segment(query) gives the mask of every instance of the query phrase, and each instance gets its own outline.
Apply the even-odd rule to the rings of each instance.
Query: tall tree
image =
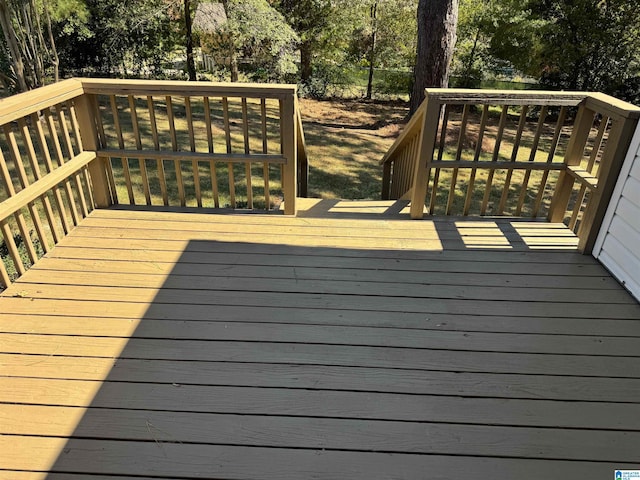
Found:
[[[213,51],[224,52],[225,56],[230,59],[231,81],[236,82],[239,76],[238,61],[240,56],[250,60],[252,65],[254,78],[264,81],[276,80],[281,81],[288,75],[295,73],[296,68],[294,55],[298,37],[280,13],[269,5],[266,0],[222,0],[226,16],[226,21],[218,27],[216,34],[205,39],[205,47]]]
[[[414,69],[414,84],[410,99],[410,112],[414,113],[422,102],[424,98],[424,89],[428,87],[446,87],[448,83],[450,65],[453,55],[456,38],[456,30],[458,14],[458,0],[419,0],[417,13],[418,33],[416,61]]]
[[[13,76],[15,80],[17,88],[22,91],[44,85],[48,75],[48,68],[53,67],[53,80],[58,81],[58,69],[59,61],[46,0],[36,3],[36,0],[0,0],[0,26],[3,31],[5,44],[8,49],[6,57],[10,58]],[[43,22],[47,27],[47,32],[44,31]]]
[[[196,81],[196,71],[193,50],[192,18],[191,4],[191,0],[184,0],[184,14],[186,38],[186,46],[187,68],[189,79],[191,81]]]
[[[300,39],[299,49],[300,53],[300,72],[301,80],[304,84],[310,79],[313,73],[313,59],[321,43],[324,36],[323,34],[330,21],[332,9],[331,0],[280,0],[273,2],[277,10],[282,13],[287,21],[298,35]]]

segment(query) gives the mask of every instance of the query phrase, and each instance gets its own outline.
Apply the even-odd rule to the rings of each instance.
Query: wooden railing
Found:
[[[640,114],[640,108],[605,95],[594,93],[488,91],[478,90],[426,89],[426,99],[382,160],[383,170],[383,199],[405,199],[411,201],[411,218],[422,218],[426,210],[429,214],[464,215],[474,214],[546,217],[553,222],[564,222],[579,236],[579,249],[584,252],[591,251],[619,171]]]
[[[99,157],[106,159],[114,203],[151,205],[155,204],[205,207],[258,208],[269,210],[286,198],[285,213],[294,214],[297,190],[307,189],[305,185],[298,187],[296,158],[306,159],[296,98],[296,87],[291,85],[223,84],[176,82],[149,82],[110,80],[83,80],[84,89],[94,107]]]
[[[0,101],[0,174],[3,184],[0,190],[0,256],[0,288],[22,274],[94,209],[117,204],[274,209],[284,200],[284,214],[296,214],[296,195],[306,194],[307,160],[295,86],[79,79],[73,79]]]

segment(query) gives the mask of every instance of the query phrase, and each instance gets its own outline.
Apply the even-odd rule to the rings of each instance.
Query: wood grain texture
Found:
[[[112,209],[95,211],[0,297],[0,477],[9,479],[206,478],[268,479],[333,478],[411,478],[464,476],[536,478],[597,478],[640,460],[636,446],[640,433],[640,308],[594,259],[580,255],[564,240],[576,240],[563,226],[506,219],[426,221],[286,217],[279,215],[233,215]],[[531,241],[554,244],[553,250],[536,250]],[[464,242],[476,237],[488,243],[484,248]],[[492,248],[501,237],[508,247],[498,252]]]

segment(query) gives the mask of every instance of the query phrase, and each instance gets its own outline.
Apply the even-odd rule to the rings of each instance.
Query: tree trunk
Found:
[[[184,0],[186,39],[187,70],[190,81],[197,81],[196,73],[195,64],[193,53],[192,21],[191,14],[190,0]]]
[[[15,33],[11,21],[11,16],[9,7],[7,4],[6,0],[0,0],[0,25],[4,33],[6,42],[10,52],[11,59],[19,90],[23,92],[29,90],[25,76],[24,65],[22,57]]]
[[[231,82],[238,82],[239,78],[238,60],[235,52],[231,52],[230,59]]]
[[[46,1],[43,3],[44,7],[45,16],[47,23],[47,29],[49,37],[50,45],[50,54],[52,57],[51,61],[54,67],[54,82],[59,82],[59,58],[52,29],[51,19],[50,16],[48,2]]]
[[[302,83],[306,83],[311,77],[313,72],[312,69],[312,44],[310,40],[306,40],[301,43],[299,47],[300,51],[301,69],[301,79]]]
[[[428,87],[435,87],[446,88],[448,84],[449,70],[456,39],[456,29],[458,13],[458,0],[419,0],[417,17],[418,27],[418,39],[416,61],[414,69],[414,83],[410,101],[410,109],[411,115],[415,112],[424,99],[424,89]]]
[[[370,100],[372,97],[372,86],[374,73],[375,63],[376,44],[377,26],[377,0],[373,4],[371,8],[371,19],[372,27],[371,42],[369,60],[369,71],[367,89],[366,98]]]

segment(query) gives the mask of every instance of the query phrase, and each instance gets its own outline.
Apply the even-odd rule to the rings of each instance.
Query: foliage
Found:
[[[81,70],[89,68],[99,74],[108,75],[148,75],[158,71],[175,44],[176,32],[172,27],[170,14],[172,10],[167,8],[167,3],[163,0],[129,0],[125,2],[118,0],[64,0],[79,7],[72,21],[61,21],[58,25],[59,32],[68,32],[68,41],[61,45],[66,68],[72,70]],[[80,7],[81,1],[84,5],[84,9]]]
[[[225,4],[227,16],[227,20],[214,35],[201,34],[201,41],[206,50],[224,52],[225,56],[235,59],[241,56],[250,62],[253,79],[265,81],[276,80],[280,81],[285,79],[287,75],[295,73],[297,69],[294,56],[298,40],[298,36],[287,23],[282,15],[264,0],[227,0]]]
[[[59,59],[53,34],[49,9],[49,4],[47,0],[0,0],[0,26],[3,32],[3,50],[2,59],[8,68],[2,82],[11,90],[25,91],[46,84],[49,76],[56,82],[59,75]]]
[[[539,80],[542,86],[555,89],[594,90],[622,96],[629,100],[638,100],[640,79],[640,3],[635,0],[501,0],[499,9],[495,10],[493,30],[490,42],[490,52],[493,57],[507,61],[518,70]]]

